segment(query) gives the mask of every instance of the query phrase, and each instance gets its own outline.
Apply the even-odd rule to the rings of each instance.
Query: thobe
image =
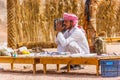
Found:
[[[73,27],[70,31],[68,30],[63,34],[62,32],[58,32],[56,39],[56,42],[58,46],[57,47],[57,51],[60,52],[65,52],[76,53],[89,54],[90,53],[87,39],[86,38],[85,33],[82,28],[79,28],[75,26],[76,27]]]

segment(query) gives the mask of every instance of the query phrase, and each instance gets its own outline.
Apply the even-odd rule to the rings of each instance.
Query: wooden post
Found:
[[[85,8],[86,6],[85,11],[85,15],[84,28],[86,31],[89,45],[91,49],[91,52],[95,51],[92,49],[94,49],[94,45],[95,39],[97,35],[97,31],[96,20],[97,8],[99,4],[99,1],[101,0],[86,0]]]
[[[45,75],[46,73],[46,64],[43,64],[43,69]]]
[[[96,75],[99,76],[99,64],[97,64],[96,67]]]
[[[84,26],[83,27],[86,33],[86,35],[88,40],[89,46],[91,44],[90,35],[89,34],[89,30],[90,18],[90,0],[86,0],[85,5],[85,9],[84,13],[85,11],[84,16]]]
[[[37,73],[36,72],[36,63],[34,63],[33,66],[33,74]]]
[[[59,71],[60,70],[59,65],[58,63],[57,65],[57,71]]]
[[[8,47],[16,48],[16,38],[15,33],[16,35],[15,30],[15,14],[14,16],[15,12],[15,7],[14,0],[7,0],[7,28],[8,26],[7,31],[8,37],[7,35],[8,39],[7,37],[8,41],[7,39],[8,43]]]
[[[70,70],[70,64],[67,64],[67,72],[71,71]]]
[[[11,70],[13,70],[13,66],[14,67],[12,62],[11,65]]]
[[[99,63],[99,59],[97,59],[96,64],[96,75],[99,76],[99,70],[100,64]]]

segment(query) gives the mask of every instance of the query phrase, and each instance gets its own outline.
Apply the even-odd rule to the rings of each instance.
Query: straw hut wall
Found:
[[[96,22],[97,26],[97,32],[101,33],[99,32],[104,31],[106,33],[106,37],[120,37],[119,33],[120,29],[120,0],[102,0],[98,7],[98,8],[97,12],[98,10],[96,17],[97,17],[96,20],[97,24]]]
[[[55,32],[53,26],[53,21],[55,18],[59,18],[62,17],[63,13],[66,12],[72,13],[76,14],[79,18],[79,25],[83,26],[84,29],[86,27],[84,27],[86,23],[85,22],[86,20],[84,15],[85,13],[85,1],[87,0],[7,0],[7,7],[8,15],[7,13],[8,25],[8,46],[14,48],[16,48],[22,46],[26,46],[29,48],[36,46],[47,47],[56,47],[54,40],[55,40]],[[89,4],[93,6],[90,7],[91,13],[90,18],[91,16],[90,24],[86,25],[90,27],[87,27],[87,28],[92,27],[92,29],[88,30],[89,34],[94,28],[97,32],[105,31],[107,36],[109,36],[109,34],[113,34],[109,31],[111,27],[115,28],[115,32],[117,32],[116,35],[119,31],[120,22],[117,20],[120,20],[120,8],[119,3],[118,5],[119,0],[91,0],[91,4]],[[96,10],[96,11],[94,10],[95,8]]]
[[[55,32],[53,26],[53,21],[55,18],[59,18],[62,17],[63,13],[66,12],[74,13],[80,17],[83,17],[84,10],[83,7],[83,1],[75,0],[7,0],[8,19],[8,46],[11,47],[16,48],[21,46],[34,47],[32,46],[50,47],[56,47],[54,40],[55,40]],[[80,19],[80,23],[82,24],[82,19]]]

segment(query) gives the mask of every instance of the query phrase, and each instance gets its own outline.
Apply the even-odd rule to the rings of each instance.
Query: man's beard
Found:
[[[63,24],[64,28],[65,26],[66,31],[67,29],[70,30],[73,26],[71,23],[69,27],[68,28],[66,24]]]
[[[71,24],[67,29],[71,30],[73,26]]]

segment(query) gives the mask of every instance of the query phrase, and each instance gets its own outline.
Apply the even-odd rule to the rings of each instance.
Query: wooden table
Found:
[[[14,57],[4,56],[0,56],[0,63],[11,63],[11,70],[13,70],[13,65],[14,63],[18,63],[21,64],[19,63],[24,64],[32,64],[33,66],[33,74],[37,73],[36,72],[36,64],[40,63],[39,60],[40,62],[39,58],[33,57]]]
[[[96,57],[41,57],[40,59],[40,63],[43,64],[43,70],[45,74],[46,72],[46,64],[57,64],[57,70],[59,70],[59,64],[67,64],[68,66],[67,72],[68,71],[69,73],[70,69],[70,64],[77,64],[90,65],[95,65],[96,67],[96,74],[98,77],[99,73],[99,59]]]
[[[57,70],[59,70],[59,64],[67,64],[68,66],[67,72],[68,71],[69,73],[70,69],[70,64],[76,64],[91,65],[95,65],[96,67],[96,75],[99,76],[99,64],[100,66],[99,61],[100,60],[111,59],[109,60],[113,59],[117,60],[120,59],[120,56],[111,56],[97,57],[14,57],[4,56],[0,56],[0,63],[11,63],[11,68],[13,71],[13,65],[14,63],[23,64],[32,64],[33,66],[33,74],[35,74],[36,70],[36,64],[41,63],[39,64],[43,64],[43,70],[45,74],[46,72],[46,65],[49,64],[57,64]]]
[[[120,56],[116,56],[118,55],[114,56],[105,56],[101,57],[103,56],[97,58],[100,60],[120,60]]]

